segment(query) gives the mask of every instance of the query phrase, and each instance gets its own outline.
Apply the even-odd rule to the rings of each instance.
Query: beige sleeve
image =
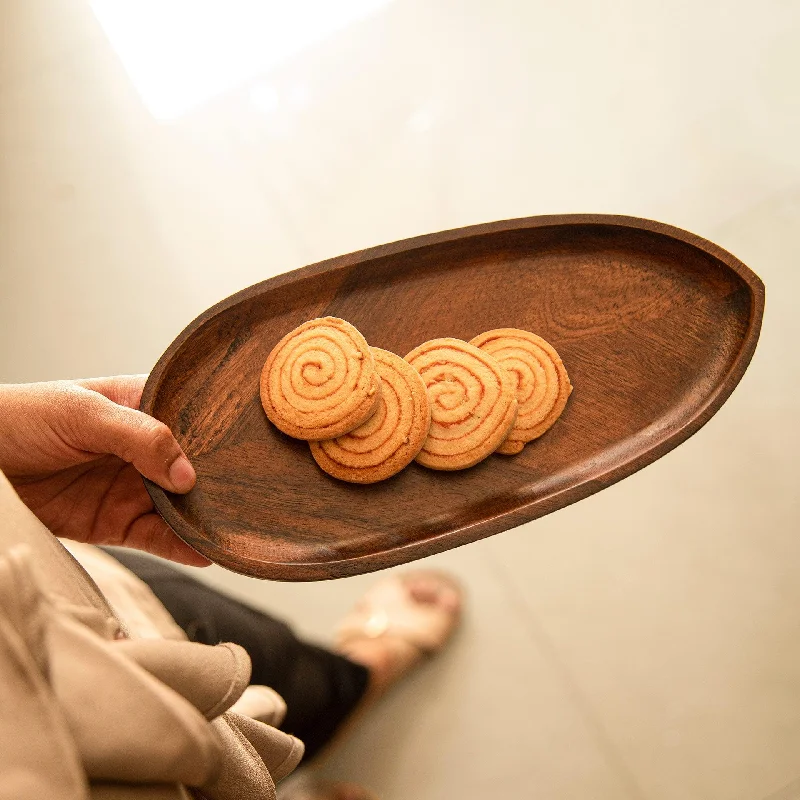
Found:
[[[185,640],[186,636],[182,629],[177,625],[167,610],[145,583],[111,556],[94,546],[62,539],[61,543],[85,570],[103,594],[128,635],[134,638],[148,638]]]

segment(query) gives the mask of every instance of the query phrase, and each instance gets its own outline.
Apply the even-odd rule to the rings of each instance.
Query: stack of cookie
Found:
[[[388,351],[369,346],[357,329],[342,319],[327,317],[306,322],[285,336],[272,350],[262,370],[260,389],[262,403],[268,417],[283,433],[309,442],[312,455],[321,468],[334,477],[354,483],[373,483],[390,477],[415,460],[422,465],[436,470],[457,470],[473,466],[494,452],[514,454],[549,429],[562,413],[572,388],[561,358],[547,342],[532,333],[511,328],[489,331],[468,342],[452,338],[435,339],[417,347],[403,359]]]

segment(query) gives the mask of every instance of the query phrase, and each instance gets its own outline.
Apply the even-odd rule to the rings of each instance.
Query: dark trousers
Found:
[[[308,760],[329,740],[363,695],[368,681],[367,669],[327,650],[299,640],[287,625],[268,615],[216,591],[163,561],[123,548],[103,548],[147,584],[192,641],[210,645],[226,642],[238,643],[249,653],[252,663],[252,683],[269,686],[279,693],[287,703],[287,715],[280,728],[300,738],[305,743]]]

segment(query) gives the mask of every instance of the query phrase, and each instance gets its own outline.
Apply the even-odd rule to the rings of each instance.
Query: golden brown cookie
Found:
[[[416,460],[424,466],[441,470],[457,470],[473,466],[493,452],[507,436],[516,419],[517,405],[512,377],[491,355],[459,339],[443,338],[425,342],[404,357],[420,374],[428,390],[432,419],[430,432]]]
[[[380,382],[369,346],[358,330],[346,321],[333,317],[326,317],[306,322],[283,337],[270,354],[261,373],[260,390],[262,404],[269,419],[283,432],[298,439],[313,440],[334,438],[354,429],[368,419],[377,406],[380,396]]]
[[[373,483],[391,477],[408,465],[418,454],[427,436],[430,425],[430,406],[425,386],[418,372],[405,361],[393,353],[373,347],[372,352],[377,372],[381,379],[381,398],[373,415],[363,424],[349,433],[334,439],[310,442],[312,455],[322,469],[338,479],[356,483]]]
[[[568,375],[560,357],[553,347],[541,337],[527,331],[510,328],[487,331],[474,338],[471,343],[495,357],[513,376],[519,408],[516,423],[507,438],[496,451],[503,454],[515,454],[520,452],[526,443],[539,437],[551,427],[562,413],[572,389]]]

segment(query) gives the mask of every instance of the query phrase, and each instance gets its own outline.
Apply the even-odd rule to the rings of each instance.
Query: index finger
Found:
[[[129,408],[138,409],[144,387],[148,376],[144,375],[127,375],[93,378],[76,380],[75,383],[87,389],[97,392],[113,402]]]

